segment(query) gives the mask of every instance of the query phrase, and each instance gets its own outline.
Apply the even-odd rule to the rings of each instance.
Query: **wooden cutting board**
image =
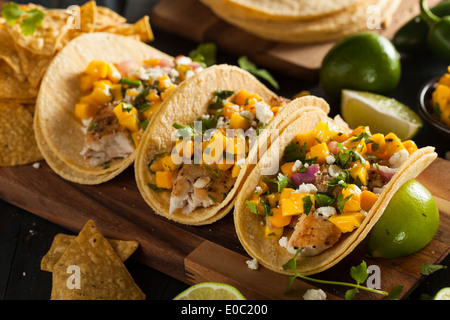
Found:
[[[38,169],[30,165],[0,168],[0,198],[4,200],[75,232],[79,232],[88,219],[94,219],[99,228],[107,237],[128,240],[137,240],[141,244],[133,258],[168,275],[190,284],[206,281],[224,282],[235,286],[249,299],[301,299],[307,288],[315,288],[316,284],[297,280],[288,294],[282,294],[288,282],[288,278],[261,267],[256,271],[248,268],[246,262],[249,258],[243,249],[236,235],[233,222],[232,212],[221,220],[211,225],[196,227],[177,224],[155,214],[141,197],[135,182],[133,168],[128,169],[113,180],[97,186],[85,186],[72,183],[62,179],[51,170],[43,160]],[[349,275],[350,267],[358,265],[364,260],[370,265],[375,265],[380,268],[381,280],[381,289],[389,291],[394,285],[401,284],[405,286],[401,297],[406,298],[423,278],[419,272],[422,263],[437,264],[445,258],[450,250],[450,162],[439,157],[418,178],[433,194],[439,207],[441,220],[439,230],[433,241],[424,249],[410,256],[398,259],[370,259],[365,256],[365,242],[358,246],[355,251],[334,267],[313,277],[319,279],[354,282]],[[328,299],[342,299],[347,288],[343,287],[319,285],[327,294]],[[361,291],[354,299],[381,299],[382,296]]]
[[[334,42],[306,45],[280,43],[259,38],[227,23],[220,19],[207,7],[197,0],[162,0],[153,7],[151,15],[151,24],[162,29],[199,43],[208,42],[214,42],[221,50],[237,57],[245,55],[259,65],[296,77],[306,80],[315,80],[323,59],[326,54],[334,44]],[[372,31],[380,34],[390,39],[401,26],[420,12],[418,0],[403,0],[387,28]],[[427,4],[431,7],[440,2],[439,0],[428,0]]]

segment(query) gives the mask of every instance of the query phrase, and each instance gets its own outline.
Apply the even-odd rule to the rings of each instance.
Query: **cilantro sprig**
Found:
[[[242,56],[238,59],[238,63],[239,67],[247,71],[257,77],[264,79],[276,89],[278,90],[280,87],[278,83],[270,73],[265,69],[259,69],[256,64],[252,62],[246,56]]]
[[[287,271],[290,270],[294,271],[294,275],[289,277],[289,281],[284,293],[288,292],[296,278],[300,278],[305,280],[314,282],[318,283],[336,285],[350,287],[351,289],[347,290],[345,294],[345,300],[352,300],[359,290],[363,290],[378,294],[384,295],[389,300],[398,300],[403,289],[403,285],[398,285],[393,287],[390,292],[369,288],[360,284],[365,282],[368,276],[367,265],[364,260],[360,265],[351,267],[350,272],[351,277],[357,282],[355,283],[351,283],[336,281],[325,280],[317,279],[302,275],[298,273],[297,266],[297,257],[301,250],[299,248],[293,258],[283,265],[283,270]]]
[[[21,17],[20,25],[21,31],[24,35],[30,35],[34,33],[38,27],[42,26],[43,20],[45,15],[44,11],[40,10],[37,8],[33,8],[29,10],[25,11],[20,8],[17,3],[11,2],[2,5],[2,17],[12,26],[16,24]]]
[[[190,52],[189,55],[193,62],[194,61],[200,63],[200,65],[204,68],[208,67],[215,64],[216,62],[216,56],[217,48],[215,44],[213,43],[203,43],[198,45],[198,47]]]

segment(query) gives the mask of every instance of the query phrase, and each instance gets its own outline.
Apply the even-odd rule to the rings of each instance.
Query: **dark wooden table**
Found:
[[[63,228],[4,201],[0,199],[0,300],[48,300],[51,292],[51,274],[40,270],[40,260],[50,247],[54,236],[58,233],[72,234]],[[424,57],[402,57],[402,64],[403,71],[401,83],[391,96],[406,104],[416,111],[416,99],[417,93],[423,83],[433,77],[440,74],[446,70],[446,66],[435,59]],[[131,258],[124,263],[127,267],[138,285],[146,293],[148,300],[167,300],[171,299],[188,286],[181,282],[136,261]],[[198,44],[160,30],[154,27],[155,40],[151,45],[171,55],[183,54],[188,55]],[[410,300],[419,300],[434,295],[441,287],[450,287],[450,267],[436,272],[426,278],[408,298]],[[315,95],[325,97],[317,81],[309,83],[296,79],[287,77],[273,70],[269,70],[280,84],[279,94],[287,97],[291,97],[302,90],[308,90]],[[450,141],[445,141],[426,125],[415,139],[419,146],[434,145],[440,157],[445,158],[446,152],[450,150]],[[217,63],[223,63],[236,64],[237,58],[219,50],[217,57]],[[332,108],[332,115],[339,113],[339,105],[334,101],[328,100]],[[449,256],[441,263],[449,267]]]

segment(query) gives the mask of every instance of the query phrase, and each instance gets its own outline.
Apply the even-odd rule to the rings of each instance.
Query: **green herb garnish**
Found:
[[[199,45],[198,46],[198,47],[190,52],[189,55],[193,62],[194,61],[200,63],[200,65],[204,68],[208,67],[215,64],[216,62],[216,56],[217,48],[215,44],[213,43],[203,43]]]
[[[296,278],[300,278],[309,281],[325,284],[337,285],[342,286],[352,287],[352,289],[347,290],[345,294],[345,299],[349,300],[353,299],[356,294],[359,290],[363,290],[378,294],[384,295],[387,299],[392,300],[399,300],[403,287],[402,285],[398,285],[393,287],[390,292],[368,288],[360,284],[365,282],[368,276],[367,265],[365,261],[364,261],[358,266],[351,267],[350,272],[351,277],[357,282],[355,283],[351,283],[335,281],[315,279],[310,277],[299,274],[297,268],[297,257],[301,250],[299,248],[293,258],[283,265],[283,270],[287,271],[290,270],[294,272],[294,275],[289,277],[289,281],[284,293],[288,292],[293,283]]]
[[[20,24],[22,34],[27,35],[33,34],[37,29],[37,27],[43,26],[42,25],[45,14],[42,10],[35,8],[25,11],[21,10],[17,4],[13,2],[9,2],[2,6],[2,15],[8,23],[12,26],[16,24],[18,20],[22,17]]]
[[[264,69],[258,69],[258,67],[245,56],[243,56],[238,59],[238,63],[239,67],[258,77],[263,79],[270,83],[274,88],[278,90],[279,89],[279,85],[278,83],[268,71]]]

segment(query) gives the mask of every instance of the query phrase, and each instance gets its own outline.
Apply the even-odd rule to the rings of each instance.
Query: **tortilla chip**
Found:
[[[94,1],[89,1],[80,7],[80,27],[82,32],[86,32],[88,33],[93,31],[95,26],[97,14],[97,9],[96,2]]]
[[[93,221],[89,220],[85,225],[78,235],[70,244],[64,252],[58,262],[54,265],[52,277],[53,283],[51,295],[51,300],[141,300],[145,299],[145,295],[137,285],[109,242],[101,233],[95,225]],[[78,277],[79,282],[72,282],[72,277]],[[76,270],[72,275],[71,268]]]
[[[127,36],[138,36],[138,40],[145,42],[151,42],[154,38],[149,21],[149,16],[145,16],[133,24],[125,24],[107,27],[108,28],[104,28],[104,32],[108,32],[122,35]]]
[[[36,54],[50,56],[54,55],[61,47],[61,40],[68,31],[67,20],[67,15],[58,10],[46,10],[42,8],[40,9],[45,11],[45,15],[42,26],[38,27],[35,33],[29,36],[25,35],[21,32],[20,24],[18,23],[12,26],[7,23],[7,29],[9,33],[14,40],[16,44]]]
[[[17,76],[12,68],[4,61],[0,59],[0,100],[7,99],[35,99],[37,96],[38,90],[31,87],[28,81],[22,80]]]
[[[33,115],[31,110],[22,104],[11,102],[6,102],[0,101],[0,147],[2,151],[0,154],[0,166],[10,166],[26,164],[38,161],[43,159],[36,142],[33,127]]]
[[[114,11],[106,7],[101,6],[97,6],[97,16],[95,22],[95,31],[98,32],[104,31],[105,28],[112,26],[120,25],[126,23],[126,18],[118,14]]]
[[[41,270],[51,272],[53,271],[53,267],[60,259],[62,255],[76,237],[71,235],[61,234],[57,234],[54,238],[51,247],[45,256],[41,259]],[[135,251],[138,247],[139,243],[136,241],[127,241],[112,239],[107,239],[113,248],[116,253],[123,262],[127,260]]]

